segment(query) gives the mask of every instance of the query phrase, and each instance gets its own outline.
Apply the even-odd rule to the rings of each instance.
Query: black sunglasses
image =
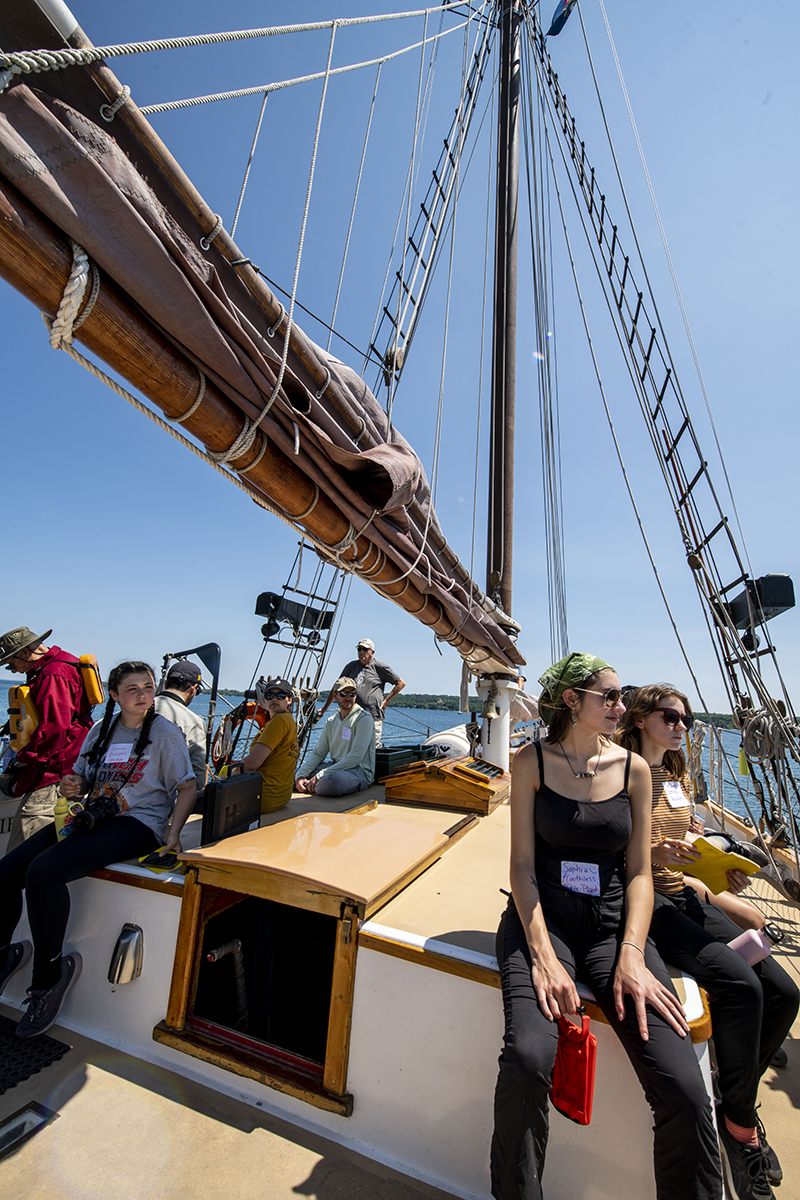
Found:
[[[347,698],[351,697],[355,697],[358,693],[354,690],[343,690],[338,693],[338,695]]]
[[[275,691],[271,691],[264,694],[264,698],[268,701],[273,700],[287,699],[289,698],[286,693]]]
[[[680,713],[676,710],[671,708],[657,708],[655,711],[660,713],[666,725],[670,727],[676,727],[682,722],[687,732],[692,728],[694,721],[694,717],[688,713]]]

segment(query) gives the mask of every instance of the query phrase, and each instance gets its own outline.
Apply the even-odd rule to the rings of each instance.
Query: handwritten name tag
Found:
[[[108,749],[104,758],[105,763],[111,765],[120,765],[126,763],[129,757],[130,747],[128,744],[112,744]]]
[[[351,740],[351,736],[352,730],[348,727],[344,727],[341,732],[341,738],[343,741],[347,741]]]
[[[596,896],[600,896],[600,883],[599,868],[597,864],[562,860],[561,871],[561,885],[569,890],[583,894]]]
[[[671,807],[675,808],[688,807],[689,803],[678,781],[668,781],[664,783],[664,791]]]

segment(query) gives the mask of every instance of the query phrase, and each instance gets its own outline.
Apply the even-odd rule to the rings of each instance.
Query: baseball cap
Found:
[[[356,684],[353,679],[346,677],[340,677],[335,683],[331,689],[334,693],[339,692],[345,689],[351,689],[356,690]]]
[[[368,638],[365,638],[360,640],[357,644],[357,649],[364,648],[374,650],[375,646],[374,641]]]
[[[202,690],[203,686],[201,679],[201,668],[189,660],[179,659],[171,665],[167,673],[165,683],[167,687],[176,686],[185,689],[193,685],[198,685],[198,690]]]

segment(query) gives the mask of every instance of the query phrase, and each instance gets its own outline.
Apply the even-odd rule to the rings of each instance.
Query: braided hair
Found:
[[[110,694],[102,720],[99,734],[86,759],[88,766],[95,766],[107,749],[115,722],[114,711],[116,702]],[[149,664],[138,661],[128,661],[119,664],[110,671],[108,679],[109,693],[118,691],[123,679],[130,675],[144,673],[150,675],[155,683],[155,673]],[[150,741],[150,730],[156,714],[155,706],[151,705],[146,714],[133,750],[135,757],[139,759]]]

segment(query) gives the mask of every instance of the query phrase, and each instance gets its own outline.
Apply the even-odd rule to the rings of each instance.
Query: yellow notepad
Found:
[[[723,851],[702,836],[693,841],[692,848],[701,853],[701,858],[686,866],[685,873],[700,880],[715,894],[725,891],[729,886],[726,874],[727,870],[738,870],[749,876],[757,872],[760,868],[758,864],[739,854]]]

